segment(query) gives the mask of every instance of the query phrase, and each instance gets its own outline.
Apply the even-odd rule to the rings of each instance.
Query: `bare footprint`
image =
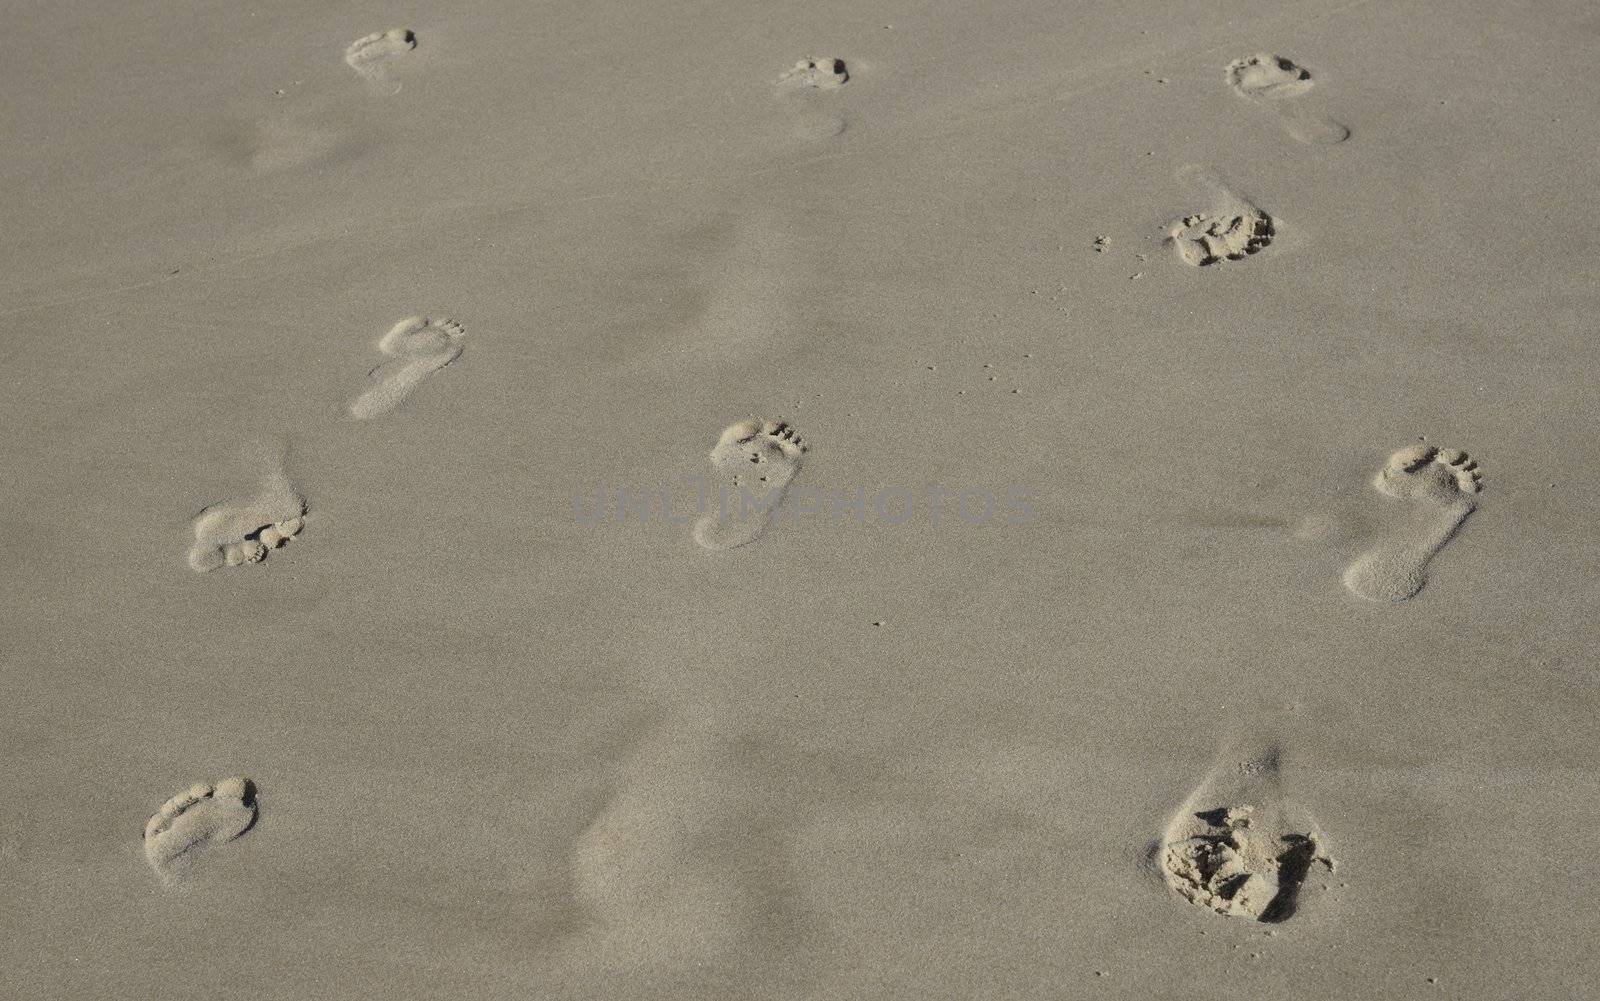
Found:
[[[301,531],[306,505],[304,499],[288,478],[284,469],[285,455],[281,444],[252,443],[246,450],[247,459],[265,471],[255,494],[246,499],[218,503],[203,509],[192,521],[194,542],[188,555],[189,566],[197,572],[206,572],[223,567],[258,563],[273,549],[283,545]]]
[[[1169,224],[1167,241],[1176,251],[1181,260],[1194,267],[1203,267],[1226,261],[1239,261],[1264,249],[1272,243],[1277,233],[1277,225],[1272,217],[1231,188],[1215,173],[1205,168],[1189,167],[1180,172],[1180,179],[1209,196],[1215,205],[1206,211],[1190,214]]]
[[[144,852],[150,865],[165,882],[175,882],[186,875],[197,855],[209,847],[231,841],[246,832],[254,823],[257,813],[254,785],[244,777],[233,777],[215,784],[199,783],[169,799],[144,826]]]
[[[795,136],[808,141],[825,141],[846,132],[848,124],[831,101],[824,99],[823,95],[837,90],[850,80],[850,74],[843,59],[832,57],[806,57],[777,78],[775,84],[778,93],[800,104],[791,129]]]
[[[368,420],[385,415],[397,407],[423,379],[452,362],[463,352],[464,327],[453,320],[437,320],[416,316],[401,321],[380,339],[378,346],[381,352],[392,357],[369,372],[369,385],[348,406],[348,412],[357,420]]]
[[[1257,54],[1230,62],[1225,71],[1226,82],[1237,94],[1257,104],[1272,107],[1278,112],[1286,130],[1295,140],[1307,145],[1339,143],[1350,137],[1349,128],[1331,120],[1307,114],[1291,102],[1309,92],[1313,86],[1311,73],[1288,59],[1271,54]]]
[[[751,419],[732,425],[723,432],[710,455],[711,464],[725,478],[718,486],[715,509],[697,521],[692,534],[700,546],[717,552],[751,543],[763,534],[781,503],[790,483],[799,472],[806,448],[798,434],[781,420]]]
[[[1482,474],[1475,461],[1459,450],[1417,445],[1393,453],[1373,482],[1378,491],[1391,498],[1407,501],[1413,512],[1402,532],[1361,554],[1344,572],[1343,583],[1352,593],[1373,602],[1398,602],[1412,597],[1426,584],[1428,563],[1441,550],[1475,508],[1477,495],[1482,491]]]
[[[388,78],[388,71],[393,62],[416,48],[418,40],[412,31],[398,28],[369,35],[355,41],[346,49],[345,62],[353,69],[377,92],[388,95],[398,93],[402,87]]]
[[[1305,880],[1315,864],[1332,871],[1335,865],[1311,819],[1285,798],[1280,787],[1280,753],[1274,748],[1262,748],[1240,760],[1237,756],[1217,768],[1179,807],[1154,851],[1165,883],[1182,898],[1223,915],[1268,922],[1285,921],[1296,912]]]
[[[844,60],[833,57],[808,57],[797,62],[795,66],[778,77],[776,83],[780,88],[792,90],[832,90],[841,87],[850,80],[850,76]]]
[[[643,745],[637,757],[622,766],[617,785],[590,826],[575,839],[570,863],[578,898],[591,913],[608,962],[659,971],[704,969],[706,964],[731,961],[756,962],[765,950],[764,931],[788,908],[772,888],[782,882],[765,833],[781,822],[781,809],[753,771],[759,749],[690,725]]]

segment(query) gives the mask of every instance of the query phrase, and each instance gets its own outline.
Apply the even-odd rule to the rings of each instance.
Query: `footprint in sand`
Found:
[[[1225,71],[1226,82],[1239,95],[1255,103],[1273,108],[1278,111],[1288,135],[1306,145],[1335,144],[1349,138],[1349,128],[1331,120],[1310,115],[1300,110],[1293,101],[1313,89],[1313,81],[1310,73],[1290,60],[1276,55],[1258,54],[1230,62]]]
[[[284,470],[285,455],[281,445],[254,443],[246,449],[247,458],[255,465],[266,470],[254,495],[247,499],[218,503],[204,509],[192,520],[194,542],[188,555],[188,563],[196,572],[206,572],[224,567],[260,563],[270,549],[278,548],[300,532],[306,507],[304,499],[288,478]]]
[[[746,742],[703,733],[690,723],[639,748],[638,757],[622,766],[618,783],[602,809],[572,845],[571,867],[578,899],[591,913],[611,961],[659,971],[704,969],[706,964],[742,956],[745,962],[758,962],[768,944],[761,934],[788,910],[787,902],[769,889],[783,879],[770,855],[770,838],[762,835],[781,822],[781,809],[752,771],[760,751]]]
[[[186,874],[197,855],[209,847],[231,841],[246,832],[254,823],[257,813],[254,785],[243,777],[233,777],[215,784],[198,783],[169,799],[144,826],[144,849],[147,860],[164,882],[175,882]]]
[[[1427,583],[1426,568],[1435,554],[1441,550],[1475,508],[1477,495],[1482,491],[1482,475],[1477,463],[1461,451],[1417,444],[1392,454],[1373,482],[1377,490],[1388,497],[1408,502],[1412,515],[1402,531],[1359,556],[1344,573],[1343,582],[1352,593],[1373,602],[1398,602],[1412,597]]]
[[[1210,195],[1215,204],[1209,211],[1188,215],[1169,224],[1167,241],[1176,251],[1180,259],[1191,266],[1204,267],[1226,261],[1239,261],[1266,248],[1276,236],[1276,222],[1271,216],[1228,186],[1218,175],[1204,168],[1187,168],[1179,174],[1181,180]]]
[[[711,464],[723,478],[716,491],[715,510],[699,519],[693,529],[694,539],[703,547],[717,552],[751,543],[762,535],[783,500],[788,487],[800,470],[806,447],[797,433],[781,420],[752,419],[727,427],[710,454]]]
[[[1166,884],[1182,898],[1219,914],[1275,923],[1292,917],[1300,903],[1302,888],[1314,866],[1321,866],[1331,873],[1336,866],[1309,816],[1285,799],[1280,788],[1279,751],[1268,748],[1220,767],[1195,790],[1174,815],[1154,853]]]
[[[353,69],[377,92],[388,95],[397,94],[402,87],[388,78],[388,72],[393,63],[417,47],[417,36],[410,30],[397,28],[363,37],[352,43],[345,52],[345,62]]]
[[[268,174],[327,161],[351,146],[337,133],[321,130],[277,117],[268,117],[257,121],[227,121],[214,128],[206,138],[207,148],[233,167],[247,170],[254,174]]]
[[[808,57],[799,61],[776,79],[775,85],[779,93],[793,98],[816,97],[821,92],[835,91],[849,81],[850,74],[844,60],[833,57]],[[847,121],[829,108],[814,106],[807,100],[807,106],[795,120],[794,131],[799,138],[818,141],[838,136],[847,129]]]
[[[795,90],[815,89],[826,90],[838,89],[850,80],[845,60],[833,57],[808,57],[799,61],[789,70],[780,75],[776,81],[780,88]]]
[[[392,358],[368,372],[369,385],[348,405],[348,412],[357,420],[368,420],[385,415],[397,407],[423,379],[452,362],[463,352],[464,327],[449,319],[437,320],[416,316],[401,321],[379,340],[378,349]]]

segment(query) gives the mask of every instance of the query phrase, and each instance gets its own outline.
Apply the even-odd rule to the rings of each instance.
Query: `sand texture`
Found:
[[[6,5],[3,37],[0,435],[0,998],[22,1001],[523,1001],[969,1001],[1234,997],[1262,1001],[1599,998],[1600,728],[1600,198],[1600,13],[1585,3],[945,3],[287,2]]]

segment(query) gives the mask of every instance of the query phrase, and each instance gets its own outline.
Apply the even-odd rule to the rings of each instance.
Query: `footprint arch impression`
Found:
[[[347,405],[349,414],[357,420],[369,420],[386,415],[400,405],[423,380],[459,357],[463,350],[464,327],[453,320],[415,316],[400,321],[381,338],[378,344],[379,351],[390,358],[369,372],[367,386]]]
[[[783,421],[754,418],[738,422],[724,430],[709,457],[717,476],[710,501],[711,510],[696,522],[692,535],[698,544],[711,551],[732,549],[755,541],[766,531],[782,503],[790,485],[799,472],[806,449],[799,435]]]
[[[1343,583],[1354,594],[1372,602],[1398,602],[1414,596],[1427,583],[1427,569],[1434,556],[1447,544],[1474,509],[1483,487],[1482,474],[1476,462],[1459,450],[1417,445],[1393,453],[1374,479],[1374,487],[1384,496],[1407,503],[1408,517],[1398,532],[1359,555],[1344,572]]]
[[[244,777],[233,777],[214,784],[198,783],[168,799],[146,824],[144,831],[144,850],[147,861],[164,882],[175,882],[187,875],[197,857],[211,847],[234,840],[250,829],[257,816],[254,784]]]
[[[1337,122],[1303,112],[1297,102],[1314,87],[1311,73],[1287,58],[1269,54],[1257,54],[1229,62],[1225,72],[1225,81],[1236,94],[1256,104],[1272,108],[1278,112],[1287,133],[1298,142],[1309,145],[1326,145],[1342,142],[1350,136],[1349,129]]]
[[[1282,794],[1279,750],[1266,748],[1221,764],[1176,811],[1154,853],[1167,886],[1184,900],[1222,915],[1272,923],[1292,918],[1301,904],[1301,893],[1313,872],[1331,873],[1336,866],[1311,818]]]

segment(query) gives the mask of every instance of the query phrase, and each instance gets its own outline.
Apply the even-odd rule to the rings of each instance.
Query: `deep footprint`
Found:
[[[281,446],[256,443],[246,449],[247,457],[264,470],[258,489],[250,498],[211,505],[201,511],[192,522],[194,540],[188,555],[189,566],[197,572],[207,572],[226,566],[233,567],[258,563],[273,549],[280,547],[301,531],[306,507],[305,500],[288,478],[284,468],[284,452]]]
[[[250,829],[256,818],[257,811],[254,785],[244,777],[233,777],[215,784],[198,783],[168,800],[146,824],[144,831],[144,851],[149,864],[165,882],[174,882],[186,875],[198,855],[209,847],[232,841]]]
[[[1427,566],[1475,509],[1477,496],[1483,489],[1482,474],[1476,462],[1459,450],[1420,445],[1394,452],[1373,482],[1380,494],[1410,503],[1413,514],[1403,531],[1363,553],[1346,570],[1342,579],[1348,590],[1360,597],[1373,602],[1397,602],[1411,598],[1427,584]]]
[[[363,78],[374,90],[384,94],[398,93],[401,87],[388,79],[388,71],[394,61],[415,49],[417,45],[416,35],[408,29],[392,29],[369,35],[355,41],[346,49],[345,62]]]
[[[1156,850],[1160,871],[1167,885],[1183,899],[1222,915],[1266,922],[1282,922],[1295,914],[1306,879],[1316,865],[1333,872],[1335,865],[1309,818],[1285,799],[1279,787],[1279,754],[1274,748],[1219,768],[1180,806]]]
[[[1167,241],[1187,265],[1204,268],[1224,261],[1240,261],[1261,251],[1271,244],[1276,234],[1276,223],[1270,215],[1234,191],[1212,172],[1197,168],[1188,168],[1180,176],[1193,186],[1209,193],[1217,205],[1208,211],[1190,214],[1169,224]]]
[[[348,412],[357,420],[367,420],[382,416],[394,410],[425,378],[454,361],[463,351],[464,327],[453,320],[436,320],[418,316],[399,321],[379,342],[378,349],[392,358],[372,370],[368,376],[370,384],[348,406]]]
[[[1274,234],[1273,219],[1258,210],[1252,208],[1242,212],[1202,213],[1186,216],[1169,230],[1169,237],[1183,260],[1192,266],[1203,267],[1225,261],[1237,261],[1254,254],[1269,245]]]
[[[1308,145],[1338,143],[1350,137],[1349,128],[1331,120],[1303,113],[1293,104],[1285,104],[1308,93],[1313,87],[1312,75],[1306,69],[1283,57],[1269,54],[1257,54],[1230,62],[1225,70],[1225,80],[1238,95],[1255,103],[1275,108],[1279,113],[1285,129],[1295,140]]]
[[[783,501],[788,487],[800,470],[806,447],[797,433],[780,420],[749,419],[726,428],[710,455],[711,465],[722,475],[712,500],[713,510],[698,520],[692,532],[696,542],[708,550],[719,551],[745,545],[762,536]]]

